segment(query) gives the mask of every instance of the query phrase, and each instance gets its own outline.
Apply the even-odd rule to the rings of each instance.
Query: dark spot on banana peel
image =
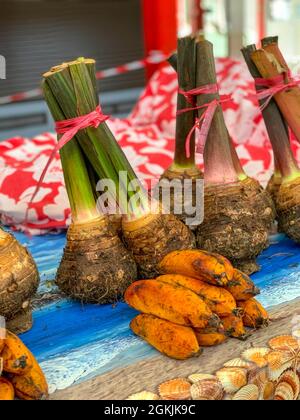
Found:
[[[221,324],[221,320],[220,319],[217,315],[213,314],[208,323],[209,327],[215,328],[219,328]]]
[[[240,308],[235,308],[237,309],[234,309],[232,313],[237,317],[241,318],[243,317],[245,312],[244,309]]]
[[[227,277],[226,273],[222,273],[221,275],[212,275],[212,271],[211,270],[207,270],[203,264],[203,260],[202,262],[201,259],[196,259],[192,264],[192,265],[196,272],[200,273],[198,274],[208,275],[208,276],[213,278],[219,286],[221,286],[225,284],[226,282],[224,284],[224,280],[228,280]]]

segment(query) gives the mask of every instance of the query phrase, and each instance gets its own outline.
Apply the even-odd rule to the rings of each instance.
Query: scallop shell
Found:
[[[146,391],[144,391],[130,396],[126,399],[128,400],[137,401],[153,401],[161,399],[159,397],[159,396],[153,393]]]
[[[257,386],[259,390],[259,399],[262,400],[268,400],[273,399],[275,388],[275,386],[273,382],[269,380],[267,367],[263,369],[256,369],[256,370],[249,373],[248,384],[252,384]]]
[[[260,395],[258,387],[255,385],[251,384],[239,389],[241,390],[237,392],[233,398],[233,400],[256,401],[259,399],[259,395]]]
[[[226,393],[232,394],[237,392],[238,391],[247,384],[247,372],[245,369],[239,368],[225,368],[220,370],[215,374],[220,381]]]
[[[286,363],[288,364],[283,365],[279,368],[275,370],[273,370],[269,368],[268,371],[269,380],[275,382],[277,382],[282,374],[287,370],[291,368],[291,363]]]
[[[292,334],[293,336],[298,342],[299,344],[300,336],[300,330],[299,328],[295,328],[297,329],[294,329]]]
[[[164,383],[159,386],[159,393],[160,397],[164,400],[175,400],[179,401],[190,400],[191,398],[191,384],[185,379],[176,379]]]
[[[189,381],[193,383],[194,384],[200,381],[210,379],[215,379],[217,378],[213,375],[207,374],[193,374],[188,377]]]
[[[282,351],[282,352],[299,350],[299,345],[298,341],[295,337],[291,336],[279,336],[274,338],[269,341],[269,345],[273,350],[278,351]]]
[[[275,385],[274,382],[270,381],[267,381],[261,391],[260,395],[260,399],[266,401],[273,400],[274,396],[275,389]]]
[[[253,365],[250,363],[240,358],[235,358],[237,359],[233,359],[228,362],[224,364],[224,367],[229,368],[233,368],[235,367],[240,368],[251,369]]]
[[[285,383],[289,384],[292,388],[294,393],[294,400],[297,400],[299,396],[300,392],[300,382],[299,378],[297,374],[294,370],[286,370],[282,375],[279,380],[279,384],[281,383]]]
[[[293,365],[294,356],[291,354],[278,351],[271,351],[267,356],[267,360],[269,368],[270,369],[274,371],[279,369],[283,366],[287,364]]]
[[[268,380],[268,373],[266,368],[262,369],[256,369],[249,373],[248,382],[249,384],[253,384],[258,386],[259,390]]]
[[[194,384],[191,388],[191,392],[192,400],[207,400],[211,401],[222,400],[224,395],[224,390],[222,385],[220,381],[216,378],[212,379],[208,379],[200,381]]]
[[[261,368],[267,366],[267,361],[266,357],[270,351],[270,349],[268,348],[263,347],[259,348],[252,348],[243,352],[242,357],[244,359],[255,364],[256,365]]]
[[[284,372],[292,367],[294,362],[294,356],[288,353],[278,352],[279,351],[274,351],[269,353],[267,357],[268,363],[268,375],[270,380],[273,381],[277,381],[282,374]]]
[[[295,395],[292,386],[284,382],[281,382],[276,388],[275,393],[274,400],[279,400],[292,401],[295,399]]]

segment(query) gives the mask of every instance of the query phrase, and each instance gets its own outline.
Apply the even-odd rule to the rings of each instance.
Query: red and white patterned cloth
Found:
[[[0,217],[2,222],[16,229],[36,234],[40,234],[66,227],[70,221],[70,212],[67,195],[65,189],[59,155],[52,164],[35,200],[29,211],[28,219],[29,223],[24,223],[27,207],[41,173],[50,155],[56,141],[55,135],[47,133],[33,139],[13,138],[0,143]],[[177,78],[175,72],[169,67],[165,67],[154,75],[129,118],[125,120],[111,119],[109,124],[124,151],[138,174],[141,178],[148,179],[159,176],[170,164],[173,158],[177,91]],[[246,171],[250,175],[258,178],[261,182],[266,183],[270,176],[273,167],[271,147],[257,102],[253,99],[254,83],[243,63],[229,59],[217,59],[217,71],[221,94],[233,94],[233,103],[224,104],[224,114],[229,131],[237,147],[238,153]],[[300,161],[300,151],[298,143],[293,142],[293,147],[297,157]]]

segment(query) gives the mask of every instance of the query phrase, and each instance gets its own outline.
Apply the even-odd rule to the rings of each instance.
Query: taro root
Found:
[[[17,333],[25,332],[32,327],[32,316],[30,306],[30,300],[36,292],[39,284],[39,276],[35,262],[25,247],[24,247],[10,234],[0,228],[0,316],[4,317],[12,330]]]
[[[197,240],[199,248],[220,254],[228,258],[235,266],[248,274],[255,272],[259,269],[255,259],[268,245],[268,228],[269,222],[265,223],[272,212],[265,203],[258,207],[257,203],[262,202],[260,188],[253,188],[253,183],[238,173],[232,151],[231,141],[225,123],[221,106],[219,104],[213,119],[204,149],[205,187],[204,221],[197,230]],[[216,84],[216,72],[212,44],[200,38],[197,43],[197,60],[199,64],[197,74],[197,87],[205,86],[209,84]],[[214,100],[220,100],[219,93],[214,94],[200,95],[197,98],[197,106],[202,106]],[[199,109],[199,119],[203,116],[205,109]]]
[[[83,302],[96,303],[113,303],[122,298],[123,293],[137,275],[136,266],[131,254],[127,251],[119,238],[111,228],[106,217],[102,217],[83,224],[77,223],[70,226],[67,236],[67,243],[61,263],[58,270],[56,282],[60,289],[68,295]]]
[[[267,190],[269,193],[276,207],[276,203],[278,195],[282,182],[282,176],[280,172],[281,171],[275,170],[274,173],[270,179],[267,186]]]
[[[193,133],[191,138],[189,156],[187,156],[186,149],[186,140],[195,123],[195,112],[180,112],[192,106],[182,92],[187,92],[196,88],[196,73],[197,63],[195,38],[191,37],[187,37],[178,40],[178,48],[177,53],[172,56],[169,61],[178,74],[178,82],[179,88],[177,104],[177,108],[178,114],[176,118],[175,155],[171,165],[164,173],[161,178],[161,186],[165,184],[167,189],[170,184],[174,185],[174,181],[179,183],[177,188],[181,189],[181,195],[172,188],[170,192],[170,210],[173,213],[193,230],[200,224],[201,220],[195,220],[196,214],[187,208],[193,209],[197,204],[196,194],[197,192],[197,180],[203,179],[203,174],[197,166],[195,160],[195,134]],[[184,184],[187,180],[191,180],[191,191],[190,198],[184,192]],[[159,198],[162,199],[162,193]],[[191,219],[194,219],[192,223]]]
[[[120,287],[116,289],[116,282],[109,281],[109,277],[103,277],[99,271],[99,290],[107,289],[118,290],[118,294],[124,293],[124,287],[129,279],[136,280],[132,264],[124,264],[123,255],[127,252],[127,259],[134,258],[138,266],[140,276],[154,277],[158,273],[157,265],[164,256],[173,250],[191,248],[195,246],[195,240],[190,230],[174,216],[163,214],[159,206],[150,204],[148,193],[140,182],[122,150],[105,122],[96,127],[91,127],[78,132],[74,141],[67,144],[62,150],[62,160],[70,161],[68,148],[75,144],[78,152],[83,152],[85,159],[81,156],[81,164],[75,162],[74,169],[75,177],[70,174],[66,179],[74,183],[74,188],[78,189],[78,181],[82,178],[82,197],[89,195],[87,205],[83,208],[89,210],[87,218],[81,217],[75,217],[80,224],[85,221],[90,222],[95,218],[95,191],[87,193],[90,183],[82,173],[80,179],[76,172],[76,168],[80,166],[87,172],[83,162],[94,171],[99,179],[104,182],[108,181],[116,187],[114,191],[110,191],[108,200],[115,208],[115,214],[120,213],[124,216],[123,227],[123,238],[128,251],[121,250],[122,244],[116,246],[116,242],[111,240],[109,233],[103,232],[103,245],[89,244],[84,267],[87,268],[90,256],[99,255],[99,269],[101,258],[106,257],[104,273],[108,272],[107,266],[108,260],[111,264],[111,273],[123,273],[124,278],[119,280]],[[86,115],[100,108],[95,73],[95,60],[81,58],[54,68],[49,72],[45,74],[44,89],[47,93],[47,101],[56,121],[68,119]],[[114,294],[107,291],[101,302],[111,301]],[[99,196],[102,204],[106,203],[105,192]],[[75,248],[73,242],[66,249],[67,253]],[[78,272],[81,278],[82,267],[77,263]],[[71,229],[69,238],[73,238],[74,229]],[[94,291],[98,299],[102,293]],[[96,237],[100,238],[100,232],[94,232]],[[74,206],[76,211],[78,204],[76,200]],[[72,199],[72,190],[68,195]],[[76,291],[76,284],[71,285]],[[107,251],[102,252],[107,245]],[[60,275],[65,270],[59,270]],[[91,267],[87,273],[89,277]],[[120,270],[116,269],[120,264]],[[62,283],[58,278],[58,284]],[[80,245],[76,248],[80,250]]]
[[[245,172],[242,167],[235,148],[232,141],[230,139],[231,151],[234,166],[237,174],[240,181],[245,187],[245,191],[251,191],[251,195],[255,203],[259,217],[259,219],[263,221],[267,230],[270,230],[275,221],[276,216],[276,212],[275,205],[269,192],[263,188],[259,182],[255,179],[247,176]],[[253,196],[253,192],[255,193],[255,197]]]
[[[101,209],[97,208],[95,186],[90,179],[86,161],[83,155],[76,138],[73,139],[63,147],[60,152],[66,187],[72,212],[72,223],[68,231],[66,247],[57,273],[56,282],[60,289],[69,296],[83,302],[103,304],[113,303],[122,298],[124,291],[136,278],[137,274],[136,265],[130,252],[125,247],[118,236],[116,230],[109,223],[108,217],[100,213]],[[61,121],[66,119],[63,105],[67,108],[68,101],[63,90],[56,91],[53,84],[56,76],[60,74],[59,68],[45,75],[43,87],[46,100],[55,120]],[[57,102],[56,95],[62,100],[62,105]],[[80,102],[80,96],[76,99]]]
[[[149,214],[135,220],[123,220],[123,232],[124,240],[127,246],[132,252],[139,269],[139,273],[142,278],[155,278],[159,273],[158,266],[165,256],[174,251],[193,248],[195,244],[192,232],[181,222],[173,215],[167,215],[160,212],[157,214]]]
[[[275,172],[269,183],[268,189],[272,195],[276,205],[278,224],[279,230],[285,233],[296,242],[300,242],[300,170],[292,151],[287,126],[282,114],[286,117],[293,113],[293,108],[287,103],[283,105],[282,100],[277,102],[277,94],[263,110],[263,116],[274,152],[275,168]],[[279,54],[271,55],[271,52],[278,52],[277,38],[268,38],[262,41],[264,48],[269,51],[267,54],[265,50],[257,50],[254,44],[242,50],[247,64],[251,73],[254,78],[267,77],[272,77],[279,74],[277,69],[281,67],[277,60]],[[282,94],[282,98],[287,98],[290,96]],[[257,91],[261,90],[258,86]]]

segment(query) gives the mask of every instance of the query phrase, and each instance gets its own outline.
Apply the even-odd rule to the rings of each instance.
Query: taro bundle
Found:
[[[24,247],[10,234],[0,228],[0,315],[6,319],[7,323],[12,330],[17,333],[21,333],[29,330],[32,326],[32,314],[30,306],[30,300],[37,290],[39,282],[39,276],[35,262],[25,247]]]
[[[56,121],[68,120],[73,121],[79,117],[85,122],[91,118],[97,120],[86,124],[81,130],[72,131],[77,141],[69,142],[65,147],[76,148],[76,154],[80,156],[80,163],[75,161],[71,173],[67,177],[66,183],[74,213],[73,224],[69,231],[67,248],[58,273],[57,282],[66,292],[84,300],[107,302],[112,300],[122,293],[130,281],[136,278],[132,255],[136,262],[141,276],[150,278],[157,273],[157,265],[165,255],[174,250],[193,248],[195,239],[189,229],[174,216],[164,214],[159,206],[149,202],[148,192],[141,184],[106,123],[99,104],[95,72],[95,60],[80,59],[54,68],[44,75],[44,89],[49,106]],[[111,206],[115,201],[119,210],[124,216],[122,229],[124,242],[127,246],[128,252],[116,236],[112,234],[104,217],[97,221],[95,215],[90,213],[95,207],[92,190],[83,160],[101,182],[109,184],[107,196]],[[88,217],[76,216],[78,200],[88,194]],[[73,165],[70,152],[62,148],[62,162],[67,171],[69,165]],[[77,171],[78,166],[82,171],[80,183]],[[107,200],[102,200],[102,207],[107,204]],[[83,189],[78,190],[80,184]],[[105,187],[102,192],[107,192]]]
[[[177,109],[175,147],[175,154],[173,162],[169,168],[165,171],[161,179],[161,186],[163,189],[165,183],[168,189],[171,183],[179,189],[175,191],[173,187],[170,192],[171,196],[171,211],[176,215],[193,230],[199,225],[201,221],[197,220],[197,216],[193,210],[197,204],[197,180],[203,179],[203,174],[197,166],[195,160],[195,133],[192,133],[190,145],[189,156],[187,156],[186,149],[186,139],[194,125],[195,117],[195,112],[182,112],[191,105],[188,98],[182,93],[196,88],[196,70],[197,66],[196,47],[196,40],[192,37],[187,37],[178,40],[178,48],[177,53],[172,56],[169,61],[178,74],[178,83],[179,87]],[[191,182],[190,186],[184,190],[184,186],[187,185],[187,179]]]
[[[65,182],[72,213],[72,222],[67,234],[67,242],[62,260],[58,270],[56,281],[60,289],[68,295],[83,302],[98,303],[112,303],[117,301],[129,285],[137,277],[136,265],[131,254],[126,249],[115,231],[110,225],[107,217],[97,209],[96,196],[96,187],[91,181],[85,159],[77,139],[72,138],[60,151]],[[55,121],[64,121],[71,116],[72,104],[76,101],[75,90],[71,92],[67,90],[60,92],[59,83],[56,83],[56,78],[62,82],[72,82],[68,77],[71,73],[61,67],[45,75],[45,79],[43,85],[44,95]],[[84,142],[88,135],[84,131],[77,135]],[[74,78],[74,89],[76,89],[76,82],[80,84],[80,79],[75,72]],[[78,102],[78,106],[85,107],[84,96]],[[64,73],[66,79],[62,78]],[[61,99],[60,103],[56,98]],[[72,69],[76,72],[76,68]]]
[[[297,107],[293,102],[295,93],[298,89],[295,85],[293,88],[283,89],[274,97],[268,96],[260,101],[262,112],[274,153],[275,167],[275,172],[269,183],[268,188],[272,195],[276,206],[278,217],[279,229],[286,234],[292,239],[298,242],[300,241],[300,218],[299,214],[300,204],[300,170],[292,151],[289,137],[289,133],[286,121],[291,124],[291,128],[295,129],[295,117],[297,114]],[[265,92],[264,82],[261,78],[272,80],[275,84],[281,80],[277,78],[281,74],[289,78],[289,70],[279,51],[277,38],[269,38],[262,40],[263,50],[257,50],[254,44],[242,50],[247,64],[251,74],[259,83],[257,85],[258,97]],[[275,75],[277,79],[272,79]]]
[[[197,229],[197,239],[199,248],[225,256],[238,268],[249,274],[257,270],[256,257],[268,246],[268,232],[275,218],[275,211],[270,195],[260,186],[258,182],[246,176],[242,168],[225,124],[221,103],[231,99],[227,97],[220,97],[218,91],[214,58],[212,44],[200,38],[196,43],[197,57],[197,75],[196,84],[201,93],[196,96],[196,105],[198,109],[198,128],[201,127],[202,137],[202,142],[198,148],[204,155],[205,175],[204,221]],[[207,128],[207,122],[211,117],[210,124]],[[209,113],[214,108],[213,116]]]

